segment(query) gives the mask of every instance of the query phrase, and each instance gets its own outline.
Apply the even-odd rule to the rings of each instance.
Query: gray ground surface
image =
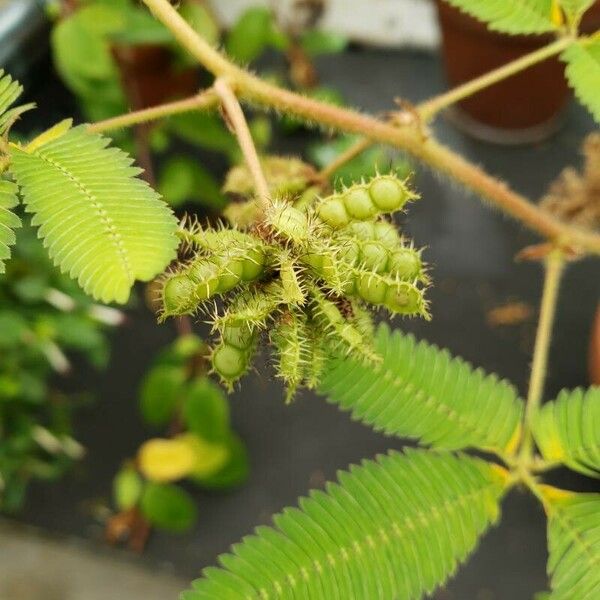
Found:
[[[30,527],[18,526],[0,520],[0,600],[163,600],[176,597],[178,593],[185,585],[185,581],[162,572],[158,574],[131,562],[127,557],[100,552],[91,548],[88,543],[76,538],[67,539],[50,537]]]

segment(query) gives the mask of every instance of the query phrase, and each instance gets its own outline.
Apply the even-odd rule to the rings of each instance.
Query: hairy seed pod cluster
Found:
[[[349,353],[368,361],[381,360],[373,346],[373,324],[369,307],[380,307],[393,314],[429,316],[424,293],[428,280],[421,253],[402,237],[392,223],[381,217],[402,209],[407,201],[417,198],[405,182],[392,175],[378,175],[369,181],[359,183],[329,196],[321,197],[317,186],[307,184],[292,197],[275,199],[259,221],[239,228],[182,227],[180,234],[189,258],[180,262],[164,279],[162,286],[162,317],[203,312],[209,317],[218,339],[212,353],[212,369],[229,389],[249,369],[261,336],[267,338],[274,352],[276,373],[286,384],[288,401],[300,387],[316,388],[330,356]]]

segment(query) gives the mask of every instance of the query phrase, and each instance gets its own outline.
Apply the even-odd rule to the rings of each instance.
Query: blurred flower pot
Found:
[[[460,128],[477,138],[498,143],[513,144],[537,142],[549,136],[559,127],[561,114],[571,96],[564,75],[564,66],[557,57],[552,57],[489,87],[460,102],[449,110],[449,115]],[[444,62],[449,85],[454,87],[527,54],[551,42],[552,36],[510,36],[489,31],[485,24],[469,16],[441,0],[436,0],[441,28]],[[596,5],[587,16],[584,28],[588,29],[600,23],[600,6]]]
[[[139,109],[163,103],[177,97],[191,96],[198,91],[199,83],[198,70],[193,68],[177,69],[169,51],[165,46],[146,44],[138,45],[113,45],[113,55],[120,68],[122,80],[133,109]]]

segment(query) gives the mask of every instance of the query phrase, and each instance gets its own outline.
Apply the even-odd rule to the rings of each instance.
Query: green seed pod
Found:
[[[388,272],[393,275],[397,275],[399,278],[412,281],[421,277],[423,273],[423,267],[419,252],[410,247],[396,249],[391,254],[388,266]]]
[[[366,270],[373,271],[378,273],[387,271],[389,259],[389,250],[382,244],[375,241],[371,241],[367,242],[363,242],[360,247],[360,256],[359,260],[362,267]]]
[[[217,289],[218,293],[224,293],[232,289],[241,282],[243,273],[243,262],[241,258],[237,257],[216,257],[213,259],[219,267],[218,287]]]
[[[213,325],[215,329],[221,329],[224,327],[234,327],[234,326],[260,329],[265,327],[267,319],[277,313],[278,308],[282,301],[282,291],[280,285],[269,284],[260,290],[246,290],[236,296],[222,315],[215,318]]]
[[[197,302],[201,302],[209,298],[218,292],[219,286],[219,266],[210,261],[202,258],[193,261],[189,266],[187,270],[188,276],[196,283],[195,294]]]
[[[346,320],[342,313],[336,304],[325,297],[321,291],[315,286],[311,287],[312,311],[316,326],[321,328],[325,333],[330,332],[334,334],[330,344],[333,349],[341,345],[349,353],[354,353],[362,356],[370,361],[381,360],[374,352],[367,341],[353,324]]]
[[[276,202],[268,212],[267,216],[267,220],[276,235],[295,244],[302,245],[308,241],[310,230],[307,215],[289,204],[280,202]]]
[[[384,220],[373,222],[373,229],[374,237],[369,239],[376,239],[388,247],[393,248],[401,244],[402,240],[395,225]]]
[[[255,344],[257,337],[256,332],[249,327],[241,325],[236,326],[228,326],[224,327],[221,333],[221,340],[226,344],[245,351],[250,349]]]
[[[375,330],[373,320],[371,313],[362,306],[357,300],[353,299],[351,302],[353,316],[351,320],[356,329],[360,332],[364,339],[369,340],[373,340],[375,337]]]
[[[380,213],[387,213],[399,210],[405,205],[407,201],[415,199],[418,196],[409,190],[407,186],[394,175],[385,175],[375,177],[369,182],[368,191],[373,203]]]
[[[366,241],[378,239],[375,230],[376,222],[370,221],[359,221],[351,223],[339,233],[347,236]]]
[[[331,196],[320,203],[317,207],[317,215],[322,221],[334,229],[338,229],[344,227],[350,222],[350,218],[347,212],[342,198],[338,196]]]
[[[305,380],[306,387],[310,389],[316,389],[320,383],[328,361],[328,354],[325,345],[322,332],[317,324],[311,320],[307,320],[307,336],[308,338]]]
[[[428,319],[428,314],[426,304],[423,297],[423,291],[418,288],[413,284],[408,282],[398,281],[387,288],[384,303],[385,307],[392,312],[405,315],[421,315]]]
[[[228,390],[232,389],[235,382],[241,378],[248,370],[250,366],[253,353],[253,349],[249,351],[239,349],[232,345],[221,342],[214,349],[211,356],[211,361],[213,369],[219,376],[222,382]]]
[[[302,256],[301,261],[309,267],[308,271],[312,274],[313,278],[322,280],[328,288],[339,294],[347,293],[348,286],[352,284],[351,265],[343,261],[341,257],[344,248],[347,244],[343,242],[338,247],[329,245],[325,243],[319,243],[315,241],[313,245],[314,251]]]
[[[294,207],[299,210],[305,213],[318,199],[319,193],[321,188],[318,186],[312,186],[307,188],[294,203]]]
[[[383,304],[386,297],[388,286],[387,278],[382,277],[372,272],[367,272],[358,275],[357,280],[356,289],[359,296],[364,300],[372,304],[378,305]]]
[[[292,305],[302,305],[305,301],[305,295],[295,262],[289,257],[283,257],[280,263],[280,278],[282,290],[282,299],[285,304]]]
[[[315,180],[316,172],[312,166],[295,157],[267,156],[261,158],[260,162],[269,186],[269,192],[272,197],[287,197],[295,195],[305,189],[310,182]],[[246,196],[254,194],[254,186],[253,179],[245,163],[232,167],[226,177],[223,192]]]
[[[196,294],[195,296],[196,284],[186,273],[176,273],[167,277],[164,282],[162,288],[162,293],[163,319],[170,316],[187,314],[193,312],[197,305]]]
[[[266,258],[266,254],[263,249],[255,248],[250,248],[245,254],[244,258],[242,260],[242,274],[241,279],[246,282],[255,280],[261,277],[265,273]]]
[[[276,369],[277,375],[283,379],[286,385],[286,403],[290,403],[303,380],[307,364],[306,354],[309,342],[306,329],[304,313],[286,312],[282,317],[273,332],[271,340],[276,350],[277,356]]]
[[[373,203],[372,199],[366,186],[361,184],[352,186],[344,193],[342,197],[345,208],[350,217],[359,221],[365,221],[371,219],[377,212],[377,208]]]

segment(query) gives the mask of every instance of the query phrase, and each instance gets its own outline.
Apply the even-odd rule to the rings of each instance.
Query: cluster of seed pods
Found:
[[[362,356],[367,361],[380,359],[372,346],[372,318],[368,306],[381,307],[393,314],[428,316],[424,292],[428,280],[419,251],[401,237],[395,226],[383,217],[403,208],[407,202],[416,198],[404,182],[393,175],[378,175],[366,183],[357,184],[324,198],[274,200],[260,224],[243,231],[231,228],[214,229],[195,226],[180,232],[193,251],[193,256],[165,277],[162,287],[162,317],[196,313],[204,308],[219,339],[212,351],[212,368],[229,389],[249,369],[261,335],[269,340],[274,350],[276,374],[285,381],[290,400],[299,387],[316,388],[329,357],[343,352]]]

